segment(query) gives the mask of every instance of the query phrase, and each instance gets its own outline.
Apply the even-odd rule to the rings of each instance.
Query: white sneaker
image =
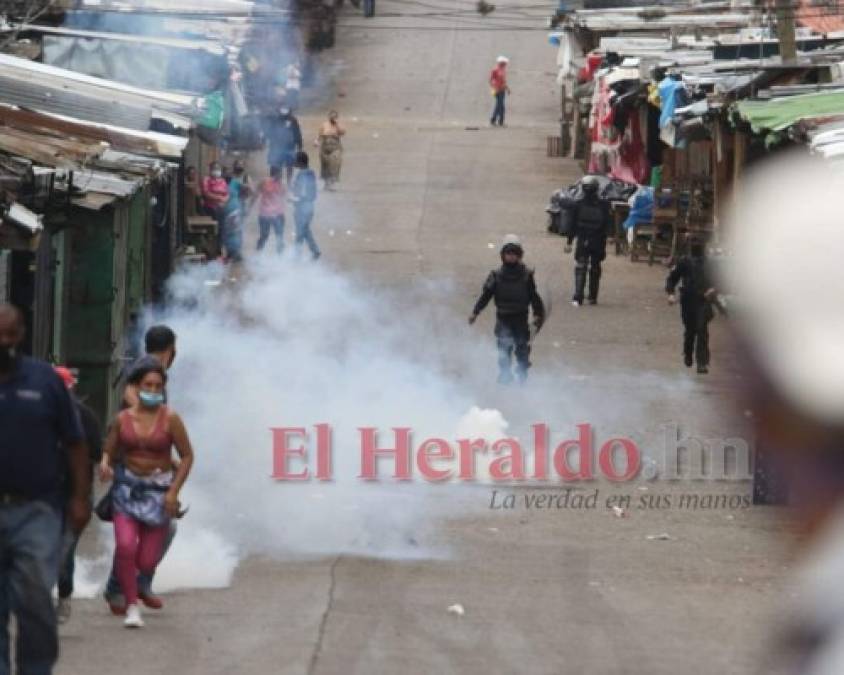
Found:
[[[56,608],[57,623],[62,624],[66,623],[71,617],[71,598],[59,598]]]
[[[129,628],[142,628],[144,625],[139,605],[135,603],[127,606],[126,612],[126,616],[124,620],[124,627]]]
[[[581,303],[575,300],[574,300],[570,303],[575,307],[580,307],[581,305]]]

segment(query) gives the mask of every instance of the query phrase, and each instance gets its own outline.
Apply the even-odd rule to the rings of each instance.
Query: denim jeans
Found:
[[[242,260],[242,226],[240,212],[238,211],[227,215],[225,219],[222,239],[222,243],[226,250],[227,258],[235,262]]]
[[[56,508],[41,500],[9,505],[0,505],[0,675],[9,675],[11,671],[8,626],[10,612],[16,615],[18,626],[16,650],[17,669],[18,675],[50,675],[58,654],[58,641],[56,617],[51,593],[57,577],[62,534],[62,515]]]
[[[113,560],[112,568],[106,586],[104,593],[106,599],[118,600],[118,596],[122,596],[122,590],[116,575],[116,566]],[[138,574],[138,591],[147,595],[152,595],[152,585],[155,572],[151,574]],[[163,559],[172,543],[177,531],[176,520],[171,520],[168,533],[164,543],[159,561]],[[1,671],[0,675],[4,675]]]
[[[259,224],[260,236],[257,245],[257,251],[263,249],[270,235],[271,230],[275,232],[277,252],[281,253],[284,247],[284,234],[285,218],[282,216],[268,217],[263,216],[259,217]]]
[[[311,224],[314,214],[314,206],[313,202],[299,202],[296,206],[294,217],[295,221],[296,236],[295,240],[297,248],[297,252],[301,250],[302,243],[306,242],[313,256],[316,257],[320,255],[320,250],[316,243],[311,230]]]
[[[491,124],[498,124],[503,126],[505,115],[505,100],[506,92],[502,91],[495,94],[495,106],[491,120]]]

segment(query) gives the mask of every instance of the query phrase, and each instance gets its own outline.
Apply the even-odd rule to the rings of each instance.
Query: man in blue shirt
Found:
[[[293,169],[296,162],[296,153],[303,150],[303,140],[300,126],[298,120],[292,113],[289,107],[282,106],[277,115],[271,116],[267,121],[265,133],[269,143],[268,156],[269,167],[278,166],[286,171],[288,187],[293,177]]]
[[[58,654],[56,617],[51,594],[57,578],[64,509],[72,529],[82,532],[90,517],[89,495],[91,483],[87,448],[76,409],[64,384],[50,365],[21,355],[19,350],[25,334],[22,314],[10,305],[0,303],[0,675],[10,674],[8,621],[11,611],[16,615],[18,626],[16,656],[18,672],[22,675],[49,675]],[[65,504],[63,479],[68,466],[72,484],[71,500]]]
[[[296,155],[296,164],[297,172],[295,180],[292,186],[292,193],[290,200],[295,204],[294,219],[296,234],[295,238],[297,258],[301,250],[303,243],[307,243],[312,255],[312,260],[316,260],[322,255],[311,230],[311,225],[314,215],[314,206],[317,196],[317,185],[315,173],[309,167],[309,158],[306,152],[300,150]]]

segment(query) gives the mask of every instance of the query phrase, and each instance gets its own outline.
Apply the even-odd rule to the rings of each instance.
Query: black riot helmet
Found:
[[[523,257],[524,251],[518,236],[513,234],[509,234],[504,237],[500,251],[501,256],[503,261],[505,253],[514,253],[520,257]]]
[[[597,177],[592,175],[586,175],[581,182],[581,187],[585,197],[590,197],[597,196],[599,188],[599,181]]]

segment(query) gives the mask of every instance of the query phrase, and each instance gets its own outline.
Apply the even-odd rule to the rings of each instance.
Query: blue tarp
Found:
[[[682,81],[675,80],[669,76],[664,79],[659,83],[658,88],[662,108],[659,123],[660,128],[664,128],[672,119],[677,105],[677,90],[685,87]]]
[[[653,219],[654,195],[654,189],[649,186],[642,186],[636,192],[631,199],[631,208],[628,216],[623,225],[624,229],[629,229],[640,223],[650,223]]]

